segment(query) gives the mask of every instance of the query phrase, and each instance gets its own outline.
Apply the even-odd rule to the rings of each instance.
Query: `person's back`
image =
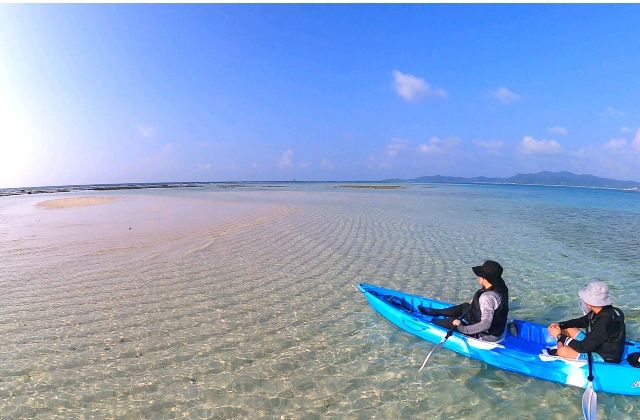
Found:
[[[508,289],[505,287],[493,286],[488,289],[481,289],[474,295],[467,319],[468,326],[458,326],[458,330],[466,334],[477,334],[486,341],[498,341],[502,336],[507,326],[509,308],[508,303]]]
[[[594,318],[591,323],[604,322],[607,333],[607,338],[602,344],[598,353],[603,357],[605,361],[615,363],[620,363],[622,359],[624,351],[626,339],[626,331],[624,315],[620,309],[612,306],[605,306]],[[595,330],[595,325],[590,329]]]

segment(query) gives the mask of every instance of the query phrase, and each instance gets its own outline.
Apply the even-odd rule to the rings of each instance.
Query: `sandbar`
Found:
[[[104,204],[118,200],[117,198],[113,197],[75,197],[71,198],[67,198],[48,200],[37,203],[38,206],[50,209],[59,208],[63,208],[78,207],[96,205]]]

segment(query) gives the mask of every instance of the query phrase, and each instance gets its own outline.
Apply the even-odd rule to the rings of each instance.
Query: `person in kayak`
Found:
[[[557,340],[557,349],[546,349],[547,354],[572,359],[581,359],[586,360],[590,351],[594,360],[615,363],[621,363],[625,345],[626,333],[624,315],[620,309],[613,307],[607,284],[601,281],[592,281],[579,291],[580,305],[586,315],[582,317],[562,322],[549,324],[548,333]]]
[[[502,277],[503,269],[499,263],[488,259],[482,266],[473,266],[473,270],[481,287],[474,295],[473,300],[458,305],[443,309],[426,308],[418,305],[418,310],[425,315],[438,316],[445,316],[445,319],[432,319],[433,323],[448,329],[455,328],[463,334],[473,336],[482,340],[496,342],[502,339],[506,328],[509,308],[508,303],[508,289]]]

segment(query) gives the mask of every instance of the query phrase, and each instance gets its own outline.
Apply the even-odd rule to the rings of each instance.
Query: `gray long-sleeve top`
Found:
[[[497,309],[501,302],[501,296],[495,292],[490,290],[485,292],[480,296],[479,301],[481,316],[481,321],[475,324],[465,325],[460,324],[457,329],[464,334],[471,335],[484,332],[488,330],[492,323],[495,310]]]

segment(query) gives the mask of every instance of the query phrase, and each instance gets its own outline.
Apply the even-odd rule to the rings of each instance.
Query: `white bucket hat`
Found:
[[[578,294],[581,300],[590,305],[602,307],[603,306],[612,305],[613,303],[609,296],[609,292],[607,284],[601,281],[592,281],[583,288],[579,290]]]

